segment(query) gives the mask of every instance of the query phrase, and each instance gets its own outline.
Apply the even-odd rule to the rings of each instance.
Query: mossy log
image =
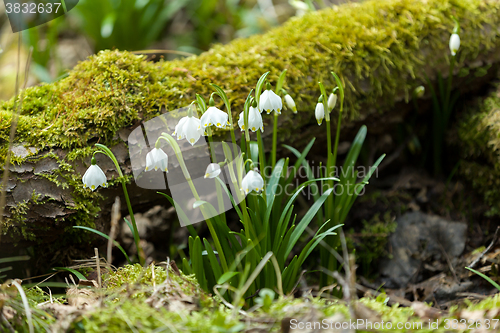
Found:
[[[2,228],[2,243],[22,240],[50,242],[69,234],[72,225],[97,225],[101,229],[108,219],[98,212],[119,192],[117,185],[94,192],[83,188],[81,176],[89,164],[94,142],[105,143],[117,152],[126,175],[130,176],[130,167],[126,146],[127,133],[141,122],[161,114],[162,110],[173,110],[189,104],[198,92],[207,99],[212,91],[208,83],[216,83],[228,92],[235,118],[241,110],[245,99],[262,73],[271,70],[270,81],[275,82],[282,69],[288,69],[285,89],[295,98],[299,112],[295,115],[285,111],[280,117],[279,141],[299,146],[325,130],[315,124],[313,109],[319,95],[318,81],[322,81],[330,91],[334,86],[330,71],[338,73],[347,88],[343,128],[348,129],[365,122],[371,132],[386,132],[389,124],[402,121],[406,109],[394,106],[407,101],[415,87],[425,82],[425,74],[432,82],[439,72],[446,74],[449,60],[448,40],[453,27],[452,14],[460,21],[462,45],[457,58],[456,75],[462,70],[479,70],[500,62],[500,3],[495,0],[429,0],[425,2],[413,0],[374,0],[335,7],[295,18],[263,35],[236,40],[227,45],[217,45],[199,56],[173,61],[149,62],[145,57],[118,51],[104,51],[77,65],[67,77],[56,82],[27,89],[17,132],[12,171],[7,188],[6,224]],[[0,104],[0,164],[5,160],[14,99]],[[132,195],[133,204],[164,202],[154,191],[134,189]],[[116,180],[112,165],[103,159],[101,165],[110,179]],[[73,233],[67,240],[77,241],[80,234]],[[472,78],[472,87],[480,80]]]

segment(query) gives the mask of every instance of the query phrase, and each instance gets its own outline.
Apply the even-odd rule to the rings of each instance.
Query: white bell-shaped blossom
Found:
[[[325,112],[323,103],[322,102],[318,102],[316,106],[315,112],[315,116],[319,125],[321,125],[323,120],[325,116]]]
[[[241,190],[246,194],[247,194],[251,191],[255,191],[255,192],[259,193],[263,190],[264,186],[264,181],[262,177],[257,171],[251,170],[250,170],[243,179],[242,182],[242,186]]]
[[[458,34],[455,33],[451,35],[449,42],[449,46],[451,53],[452,56],[455,56],[458,51],[460,47],[460,38]]]
[[[250,106],[248,114],[248,123],[249,129],[253,132],[258,131],[256,130],[260,129],[262,133],[264,129],[263,124],[262,116],[259,111],[256,107]],[[244,121],[244,112],[241,112],[239,116],[238,124],[242,131],[245,130]]]
[[[154,169],[155,171],[159,169],[165,172],[168,172],[168,155],[160,148],[153,148],[146,156],[146,166],[145,171],[150,171]]]
[[[214,125],[219,128],[224,128],[230,125],[228,119],[228,114],[225,112],[219,109],[214,106],[210,106],[205,112],[200,119],[201,125],[204,128]]]
[[[220,168],[219,164],[215,163],[210,163],[207,167],[206,172],[204,178],[214,178],[218,176],[221,172],[221,168]]]
[[[173,135],[177,136],[177,140],[185,139],[192,145],[194,145],[204,133],[204,131],[201,127],[200,119],[191,116],[187,116],[182,118],[176,126]]]
[[[260,112],[264,111],[264,110],[269,114],[273,111],[278,112],[276,113],[281,114],[282,104],[282,99],[275,93],[271,90],[270,89],[266,89],[260,96],[259,103]]]
[[[328,108],[331,112],[335,107],[337,102],[337,95],[333,93],[332,92],[329,96],[327,103],[328,107]]]
[[[86,171],[82,179],[83,185],[84,183],[84,188],[89,188],[93,191],[95,190],[100,186],[107,187],[107,179],[105,174],[100,167],[96,164],[94,158],[92,158],[92,164]]]
[[[288,94],[287,93],[284,97],[286,103],[288,107],[289,108],[291,109],[293,113],[297,113],[297,110],[296,105],[292,97]]]

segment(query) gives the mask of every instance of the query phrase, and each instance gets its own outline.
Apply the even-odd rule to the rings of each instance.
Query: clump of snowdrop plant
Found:
[[[323,211],[320,211],[319,226],[325,221],[325,228],[330,228],[339,226],[343,224],[352,205],[356,199],[362,192],[372,175],[385,156],[385,155],[380,156],[373,166],[370,167],[365,177],[359,183],[357,177],[357,172],[354,170],[361,147],[365,139],[367,130],[366,126],[362,126],[356,136],[341,170],[338,174],[340,179],[336,184],[331,178],[336,175],[336,166],[342,116],[343,116],[344,90],[342,82],[336,73],[332,72],[331,73],[337,86],[328,97],[326,90],[320,81],[319,85],[321,93],[315,111],[315,116],[319,126],[324,120],[326,124],[327,146],[326,157],[327,155],[326,175],[327,179],[327,188],[332,189],[336,186],[340,187],[339,194],[330,194],[327,199]],[[330,250],[326,247],[320,247],[320,257],[321,265],[329,271],[333,271],[337,265],[335,257],[331,255]],[[331,124],[330,113],[337,103],[337,92],[340,104],[335,141],[332,149],[331,130],[330,128]],[[333,284],[333,277],[329,274],[322,273],[320,276],[320,285],[324,286]],[[335,248],[340,244],[339,238],[330,234],[324,242]],[[315,196],[316,201],[320,196]],[[320,217],[323,216],[324,220]]]
[[[195,199],[192,209],[199,209],[205,218],[211,239],[201,239],[193,227],[187,226],[191,235],[188,242],[189,258],[182,258],[183,272],[195,275],[201,287],[208,292],[213,292],[222,299],[233,302],[234,311],[239,311],[246,301],[250,307],[253,302],[251,296],[264,289],[276,290],[280,296],[293,290],[301,273],[303,264],[314,250],[324,239],[334,237],[360,190],[358,187],[350,197],[337,198],[346,204],[333,214],[333,207],[340,207],[332,201],[333,183],[346,181],[335,177],[332,167],[335,163],[340,123],[339,117],[335,149],[331,153],[330,123],[328,97],[320,83],[322,95],[319,102],[323,109],[323,117],[327,124],[328,144],[328,160],[327,173],[317,180],[311,176],[296,187],[292,182],[295,175],[288,175],[289,158],[276,160],[278,118],[283,106],[282,97],[292,113],[297,111],[292,97],[284,89],[286,70],[280,74],[274,92],[268,79],[269,72],[262,75],[248,96],[239,117],[238,124],[244,134],[241,139],[242,153],[237,150],[230,102],[224,90],[215,84],[210,84],[215,91],[210,98],[208,107],[202,96],[196,94],[196,102],[201,113],[201,119],[194,117],[192,108],[188,108],[188,115],[179,121],[172,136],[165,132],[161,134],[154,147],[146,156],[146,170],[168,171],[168,157],[159,145],[160,140],[165,140],[172,148]],[[203,177],[208,181],[214,180],[219,204],[219,212],[224,211],[222,194],[228,196],[241,224],[240,229],[233,231],[229,229],[224,213],[217,215],[214,207],[200,196],[185,163],[177,140],[187,139],[193,146],[203,134],[207,136],[212,161],[207,167]],[[323,181],[332,185],[314,194],[314,202],[305,214],[298,216],[293,212],[296,199],[310,186],[318,188]],[[212,127],[230,131],[233,149],[223,142],[224,161],[217,161],[212,148]],[[273,138],[270,158],[266,153],[261,134],[264,130],[262,110],[269,114],[273,112]],[[306,163],[306,157],[314,142],[313,138],[302,152],[285,145],[297,157],[296,166]],[[304,232],[315,218],[318,223],[316,232],[302,248],[295,248],[304,238]],[[348,165],[353,167],[360,147],[360,137],[367,131],[362,129],[354,144],[355,150]],[[342,116],[343,96],[340,79],[334,74],[339,90],[340,112]],[[216,107],[213,96],[218,96],[224,103],[226,112]],[[100,151],[111,157],[119,169],[115,158],[107,147],[99,145]],[[220,177],[222,164],[228,176],[229,187]],[[123,180],[124,193],[132,216],[125,184]],[[173,205],[174,201],[168,194],[162,193]],[[365,186],[368,177],[357,185]],[[347,180],[354,182],[350,186],[355,186],[355,177]],[[271,173],[262,172],[271,166]],[[257,140],[252,140],[251,132],[255,134]],[[328,259],[324,267],[330,267]],[[124,176],[119,170],[120,180]],[[133,220],[134,237],[136,228]]]
[[[454,27],[450,36],[449,43],[450,57],[448,77],[445,83],[442,73],[438,73],[438,85],[439,89],[434,89],[430,80],[426,76],[426,80],[434,101],[437,101],[433,105],[434,109],[431,127],[433,140],[432,150],[433,156],[432,160],[433,164],[434,174],[438,176],[442,174],[442,162],[444,139],[448,126],[450,118],[456,102],[458,101],[459,93],[458,91],[452,94],[454,67],[457,60],[457,54],[460,48],[460,25],[456,18],[452,16],[454,23]],[[414,104],[418,110],[418,105],[416,101],[418,95],[414,95]],[[425,90],[422,89],[422,95]]]

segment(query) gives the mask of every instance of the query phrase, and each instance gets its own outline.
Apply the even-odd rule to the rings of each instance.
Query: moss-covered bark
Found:
[[[295,18],[264,35],[236,40],[225,46],[219,45],[199,56],[175,61],[153,63],[130,53],[114,51],[101,52],[76,66],[67,77],[55,83],[27,89],[16,138],[23,146],[37,148],[14,157],[18,169],[9,182],[9,228],[3,228],[4,232],[21,231],[24,237],[35,238],[34,227],[42,215],[25,210],[41,203],[50,203],[58,209],[56,214],[43,216],[43,227],[49,232],[57,224],[62,231],[73,224],[88,224],[94,222],[100,195],[84,190],[79,180],[95,141],[112,145],[121,143],[124,129],[160,114],[160,109],[173,110],[190,103],[198,93],[206,97],[212,92],[209,83],[214,82],[227,90],[235,115],[240,112],[245,98],[263,72],[271,70],[270,79],[275,81],[282,70],[288,69],[286,89],[297,100],[298,116],[285,112],[280,118],[279,140],[292,144],[317,131],[313,111],[319,92],[317,81],[323,81],[328,89],[334,88],[329,72],[334,71],[340,75],[346,86],[346,119],[369,122],[372,116],[381,117],[397,102],[406,99],[414,87],[421,83],[425,72],[432,79],[440,72],[445,72],[449,55],[448,40],[453,24],[451,15],[457,16],[462,28],[462,43],[456,70],[482,67],[500,61],[500,2],[492,0],[430,0],[425,2],[408,0],[373,0],[357,4],[350,4],[309,14],[301,18]],[[4,160],[14,100],[0,104],[0,164]],[[32,182],[30,195],[24,190],[23,196],[15,197],[13,192],[27,181]],[[52,164],[52,168],[36,169],[38,163]],[[53,191],[40,192],[39,188],[53,188]]]

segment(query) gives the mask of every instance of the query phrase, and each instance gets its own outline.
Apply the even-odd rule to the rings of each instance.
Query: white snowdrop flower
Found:
[[[100,186],[107,187],[107,180],[106,176],[100,167],[97,165],[94,157],[92,157],[91,166],[87,170],[82,178],[82,181],[84,185],[84,188],[89,188],[93,191]]]
[[[168,172],[168,155],[160,148],[156,148],[156,147],[150,151],[146,156],[146,166],[145,171],[150,171],[154,169],[155,171],[159,169],[163,171]]]
[[[260,95],[259,104],[260,112],[264,111],[264,110],[269,114],[273,111],[278,112],[276,113],[281,114],[282,104],[282,99],[275,93],[271,90],[269,85],[267,89]]]
[[[296,105],[292,97],[288,94],[287,93],[284,97],[285,101],[287,105],[292,111],[293,113],[297,113],[297,110]]]
[[[258,131],[256,130],[260,129],[262,133],[264,129],[263,124],[262,116],[259,111],[256,107],[250,106],[248,116],[248,123],[249,129],[253,132]],[[238,124],[242,131],[245,130],[244,121],[244,112],[241,112],[239,116]]]
[[[449,46],[451,53],[452,56],[455,56],[458,51],[460,47],[460,38],[458,34],[455,33],[451,35],[449,43]]]
[[[315,116],[317,120],[318,125],[321,125],[323,120],[325,116],[325,112],[323,103],[322,102],[318,102],[316,106],[315,112]]]
[[[260,193],[263,189],[264,185],[264,181],[262,177],[257,171],[251,170],[250,170],[243,179],[242,182],[242,186],[241,190],[246,194],[247,194],[251,191],[256,191],[254,192]]]
[[[201,122],[201,126],[204,128],[214,125],[219,128],[224,128],[228,126],[229,126],[228,115],[227,113],[219,109],[214,106],[210,106],[205,112],[202,116],[200,120]]]
[[[337,100],[337,95],[333,93],[332,92],[329,96],[327,103],[328,107],[329,110],[331,111],[335,108]]]
[[[425,87],[423,86],[417,86],[419,87],[415,88],[415,93],[416,97],[421,98],[425,93]]]
[[[201,127],[200,119],[191,116],[187,116],[182,118],[176,126],[173,135],[177,136],[177,140],[186,139],[193,146],[199,139],[201,135],[204,135],[204,131]]]
[[[220,168],[219,164],[215,163],[210,163],[207,167],[206,172],[204,178],[214,178],[218,176],[221,172],[221,168]]]

